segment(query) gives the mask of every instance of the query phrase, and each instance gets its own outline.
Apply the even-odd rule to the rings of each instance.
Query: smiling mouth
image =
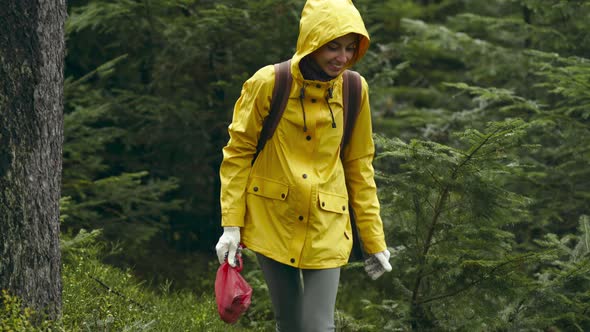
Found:
[[[342,68],[342,66],[338,66],[331,64],[330,63],[329,68],[332,71],[340,71]]]

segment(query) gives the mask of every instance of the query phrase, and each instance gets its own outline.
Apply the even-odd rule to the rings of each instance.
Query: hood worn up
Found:
[[[369,46],[370,41],[369,36],[359,11],[356,9],[351,0],[308,0],[303,9],[300,22],[296,53],[292,58],[291,65],[291,72],[296,80],[304,80],[299,68],[299,62],[306,56],[312,53],[325,44],[339,37],[352,33],[359,35],[359,42],[355,57],[347,66],[348,69],[364,56]]]

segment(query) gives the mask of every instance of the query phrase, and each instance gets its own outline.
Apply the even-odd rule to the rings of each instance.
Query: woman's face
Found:
[[[311,56],[324,72],[330,76],[334,77],[340,74],[345,69],[347,64],[352,60],[355,54],[357,46],[357,36],[353,32],[335,39],[325,44],[311,54]]]

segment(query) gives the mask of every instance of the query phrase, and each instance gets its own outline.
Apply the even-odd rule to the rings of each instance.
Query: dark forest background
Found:
[[[590,58],[590,5],[589,1],[537,0],[356,0],[372,40],[370,51],[355,68],[369,81],[377,153],[375,161],[383,217],[394,271],[372,282],[357,263],[344,268],[338,302],[338,330],[343,331],[590,331]],[[223,330],[212,299],[216,262],[214,246],[221,233],[218,172],[233,107],[244,81],[260,67],[290,58],[294,51],[303,1],[172,0],[68,1],[65,101],[65,131],[62,218],[64,265],[64,321],[73,330],[134,330],[206,331]],[[272,315],[266,289],[251,253],[245,252],[245,276],[255,289],[252,308],[234,329],[263,331],[272,330]]]

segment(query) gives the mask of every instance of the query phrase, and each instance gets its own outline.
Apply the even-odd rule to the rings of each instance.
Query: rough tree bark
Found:
[[[65,48],[64,25],[67,14],[65,0],[6,0],[0,6],[0,289],[7,289],[11,294],[19,296],[27,306],[48,314],[50,318],[57,318],[61,311],[61,294],[59,232],[59,204],[61,184],[63,128],[63,69]]]

